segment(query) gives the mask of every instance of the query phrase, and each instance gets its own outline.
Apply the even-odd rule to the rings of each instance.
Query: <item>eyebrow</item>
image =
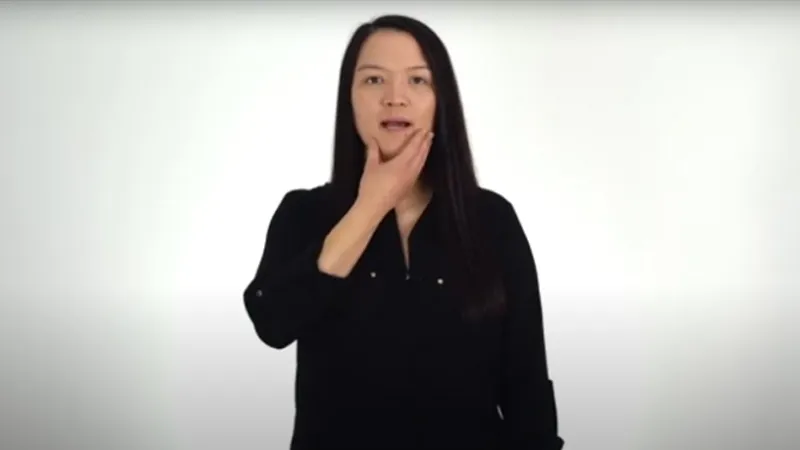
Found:
[[[385,71],[389,70],[379,65],[373,64],[362,64],[356,69],[357,73],[359,71],[370,69],[375,69]],[[407,67],[406,70],[429,69],[428,65],[414,65],[416,66]]]

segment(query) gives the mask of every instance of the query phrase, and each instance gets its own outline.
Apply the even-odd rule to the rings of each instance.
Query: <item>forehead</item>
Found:
[[[373,64],[382,66],[391,69],[402,69],[412,66],[425,65],[425,60],[420,47],[412,35],[404,32],[391,30],[380,30],[371,35],[364,43],[359,54],[358,64]]]

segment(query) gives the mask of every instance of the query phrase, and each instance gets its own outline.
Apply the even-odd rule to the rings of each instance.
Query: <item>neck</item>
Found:
[[[431,196],[430,190],[426,188],[419,182],[417,182],[412,189],[409,190],[397,203],[395,208],[399,213],[416,210],[424,207],[428,202]]]

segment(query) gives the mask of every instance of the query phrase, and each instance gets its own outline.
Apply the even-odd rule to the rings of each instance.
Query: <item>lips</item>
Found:
[[[405,130],[411,127],[412,123],[411,121],[405,118],[399,117],[395,117],[383,120],[380,123],[381,128],[391,131],[396,131]]]

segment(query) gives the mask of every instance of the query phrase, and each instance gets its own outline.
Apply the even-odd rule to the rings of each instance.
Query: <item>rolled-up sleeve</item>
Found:
[[[513,206],[507,202],[503,215],[505,272],[507,303],[507,313],[504,329],[501,385],[499,406],[504,420],[504,438],[506,442],[505,450],[561,450],[565,443],[558,433],[557,413],[553,384],[549,377],[546,353],[542,309],[537,270],[529,243]]]
[[[349,280],[322,272],[318,269],[317,262],[327,233],[319,232],[319,224],[315,212],[318,208],[310,198],[310,190],[293,190],[285,195],[273,215],[268,227],[261,258],[254,277],[244,291],[244,303],[248,315],[260,340],[272,348],[281,349],[288,346],[310,330],[321,319],[347,286]]]

